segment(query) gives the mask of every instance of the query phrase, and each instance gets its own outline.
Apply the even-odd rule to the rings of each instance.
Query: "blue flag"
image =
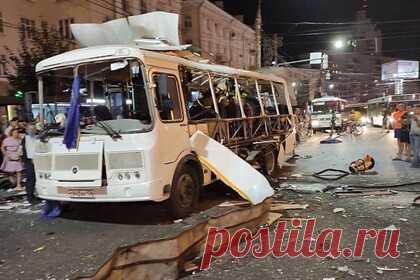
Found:
[[[73,81],[71,98],[65,130],[63,144],[65,144],[68,149],[73,149],[77,148],[78,144],[78,140],[80,124],[80,87],[81,81],[80,76],[76,76]]]

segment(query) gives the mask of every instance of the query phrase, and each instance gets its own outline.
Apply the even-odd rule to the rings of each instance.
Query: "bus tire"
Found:
[[[270,176],[274,175],[278,168],[277,160],[278,152],[277,148],[273,145],[268,145],[263,149],[262,153],[263,153],[261,160],[262,170],[265,174]]]
[[[168,201],[168,206],[170,214],[173,218],[183,218],[189,215],[193,212],[196,207],[198,203],[200,190],[200,180],[197,175],[194,169],[189,165],[183,164],[176,172],[174,176],[172,184],[170,197]]]

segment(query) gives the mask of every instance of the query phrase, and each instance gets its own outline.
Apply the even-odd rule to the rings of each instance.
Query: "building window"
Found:
[[[63,39],[67,39],[71,40],[74,39],[73,34],[72,36],[70,25],[74,23],[74,18],[69,18],[65,19],[59,20],[59,33],[61,38]]]
[[[188,29],[192,28],[192,17],[190,16],[185,16],[184,19],[184,26],[187,30]]]
[[[121,2],[122,6],[122,10],[127,13],[129,12],[129,9],[127,0],[121,0],[122,4]]]
[[[27,38],[31,39],[32,37],[32,35],[35,30],[35,22],[36,21],[25,18],[21,18],[21,32],[24,39]]]
[[[6,57],[5,55],[1,55],[0,58],[0,76],[5,76],[6,74]]]
[[[147,1],[145,0],[140,0],[139,2],[140,8],[139,6],[141,13],[147,13],[148,9],[147,11]]]
[[[4,25],[2,13],[0,11],[0,33],[4,33]]]
[[[212,29],[212,22],[209,20],[207,20],[207,27],[208,31],[210,31],[211,33]]]

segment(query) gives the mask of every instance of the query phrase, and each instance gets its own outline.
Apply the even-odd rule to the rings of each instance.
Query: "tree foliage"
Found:
[[[12,88],[25,92],[32,91],[37,91],[37,79],[35,71],[36,64],[47,58],[67,51],[74,47],[74,42],[70,40],[62,39],[60,35],[55,28],[49,26],[47,23],[43,22],[40,28],[30,31],[30,36],[28,36],[28,32],[24,33],[24,31],[21,31],[20,36],[20,48],[15,52],[11,51],[8,47],[5,47],[8,54],[7,60],[9,67],[13,70],[8,72],[8,77]]]

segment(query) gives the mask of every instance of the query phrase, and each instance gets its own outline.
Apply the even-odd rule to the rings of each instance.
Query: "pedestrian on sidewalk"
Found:
[[[0,168],[2,171],[12,176],[8,177],[11,179],[14,174],[16,174],[16,191],[22,191],[23,189],[21,185],[21,182],[23,166],[21,159],[22,153],[21,140],[18,128],[14,128],[10,130],[10,136],[5,139],[2,144],[1,148],[4,158],[3,162]]]
[[[407,107],[405,112],[401,117],[401,122],[400,141],[403,146],[403,153],[405,157],[405,161],[410,162],[411,162],[411,153],[410,132],[412,113],[412,108],[408,107]]]
[[[34,168],[33,159],[35,151],[36,141],[37,141],[36,136],[36,130],[34,125],[28,123],[26,130],[26,134],[22,141],[23,152],[23,156],[22,156],[24,164],[25,170],[24,168],[24,173],[26,178],[25,187],[28,201],[32,204],[36,204],[39,201],[34,194],[35,190],[36,177]]]
[[[13,129],[20,128],[18,127],[18,123],[19,119],[16,117],[15,117],[11,119],[8,127],[5,129],[4,134],[7,136],[11,136],[11,132]]]
[[[413,157],[412,160],[412,165],[410,165],[414,168],[420,168],[420,154],[419,156],[420,150],[420,108],[416,108],[413,115],[412,116],[411,120],[410,139]]]
[[[398,147],[398,151],[396,157],[392,160],[402,160],[402,156],[405,148],[406,148],[406,144],[401,141],[402,116],[406,113],[406,108],[404,104],[398,104],[396,108],[396,110],[392,115],[393,120],[394,120],[393,124],[394,130],[394,136],[397,141]]]

